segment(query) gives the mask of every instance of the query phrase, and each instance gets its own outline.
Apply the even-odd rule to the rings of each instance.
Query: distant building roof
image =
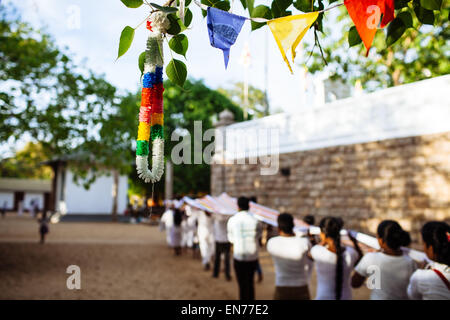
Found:
[[[0,178],[0,191],[17,191],[40,192],[51,192],[51,186],[52,180],[29,179],[9,178]]]

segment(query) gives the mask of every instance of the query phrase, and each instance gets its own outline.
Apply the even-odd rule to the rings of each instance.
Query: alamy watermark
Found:
[[[203,132],[202,121],[194,121],[194,137],[187,131],[179,131],[175,130],[171,135],[171,141],[179,142],[172,148],[171,155],[171,160],[175,165],[186,164],[247,164],[260,165],[260,175],[273,175],[278,173],[279,167],[279,139],[280,133],[278,128],[255,128],[237,129],[227,128],[226,130],[216,129],[208,129]],[[204,142],[211,142],[205,146]]]
[[[75,265],[71,265],[67,267],[66,272],[68,274],[72,274],[67,278],[66,283],[66,285],[69,290],[75,290],[73,289],[80,290],[81,288],[81,270],[79,266]]]

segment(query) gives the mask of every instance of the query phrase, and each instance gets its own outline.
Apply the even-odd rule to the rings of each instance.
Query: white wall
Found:
[[[65,201],[67,209],[67,214],[111,214],[112,210],[113,200],[112,196],[113,176],[99,176],[87,191],[82,185],[78,185],[73,182],[73,173],[69,170],[67,170],[66,176]],[[118,213],[123,214],[126,207],[127,199],[126,199],[128,187],[126,176],[120,176],[119,179],[118,204]]]
[[[250,121],[237,123],[226,127],[226,146],[225,157],[230,160],[248,157],[249,155],[260,156],[270,154],[294,152],[343,145],[438,133],[450,131],[450,100],[448,96],[450,85],[450,75],[439,77],[391,88],[360,96],[336,101],[313,108],[303,108],[297,112],[290,114],[286,113],[278,114]],[[278,142],[276,148],[270,148],[265,135],[268,131]],[[216,153],[215,158],[219,160],[222,156],[222,146],[216,140]]]
[[[37,201],[39,209],[43,209],[44,205],[44,194],[42,193],[30,193],[26,192],[24,196],[24,209],[29,210],[32,208],[31,203],[33,200]]]
[[[4,208],[3,207],[6,200],[6,209],[8,210],[12,210],[14,206],[14,192],[0,192],[0,208]]]

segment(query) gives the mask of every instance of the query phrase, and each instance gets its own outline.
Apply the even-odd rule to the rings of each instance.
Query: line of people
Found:
[[[414,261],[401,249],[410,245],[411,241],[409,234],[394,220],[385,220],[380,223],[377,230],[377,237],[380,247],[380,251],[364,253],[355,238],[348,233],[352,244],[341,241],[341,233],[344,223],[342,219],[337,217],[325,217],[318,223],[321,231],[319,236],[294,233],[294,217],[286,212],[278,216],[278,236],[268,236],[266,247],[273,260],[275,268],[275,286],[274,299],[287,300],[301,300],[310,299],[310,285],[313,268],[315,268],[317,281],[315,300],[352,300],[352,288],[358,288],[366,283],[371,290],[371,299],[378,300],[419,299],[450,299],[450,226],[444,222],[433,221],[425,224],[421,230],[424,250],[430,262]],[[219,276],[221,258],[223,254],[226,280],[231,280],[230,259],[232,250],[234,273],[239,286],[239,299],[244,300],[254,300],[255,296],[254,282],[255,272],[262,281],[262,273],[258,258],[262,235],[263,224],[248,212],[250,199],[241,196],[237,201],[239,212],[232,216],[210,214],[186,205],[184,219],[182,208],[173,206],[163,214],[161,221],[167,232],[169,245],[174,248],[176,255],[180,254],[183,240],[183,233],[196,235],[192,245],[193,249],[197,240],[205,270],[209,270],[211,261],[214,255],[213,277]],[[314,217],[309,216],[304,219],[309,225],[314,225]]]

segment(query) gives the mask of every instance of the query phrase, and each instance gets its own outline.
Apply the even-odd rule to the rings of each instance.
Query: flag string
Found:
[[[269,19],[257,17],[245,17],[241,16],[241,17],[247,19],[245,20],[250,20],[259,23],[264,23],[281,18],[284,18],[282,17],[281,17],[273,19]],[[318,11],[314,11],[311,13],[321,13],[334,9],[343,5],[345,4],[343,3],[338,3],[340,4],[336,4],[324,9]],[[207,10],[209,6],[210,7],[212,7],[201,3],[196,0],[193,0],[194,3],[199,7],[204,10]],[[221,10],[221,9],[216,8],[216,9]]]

